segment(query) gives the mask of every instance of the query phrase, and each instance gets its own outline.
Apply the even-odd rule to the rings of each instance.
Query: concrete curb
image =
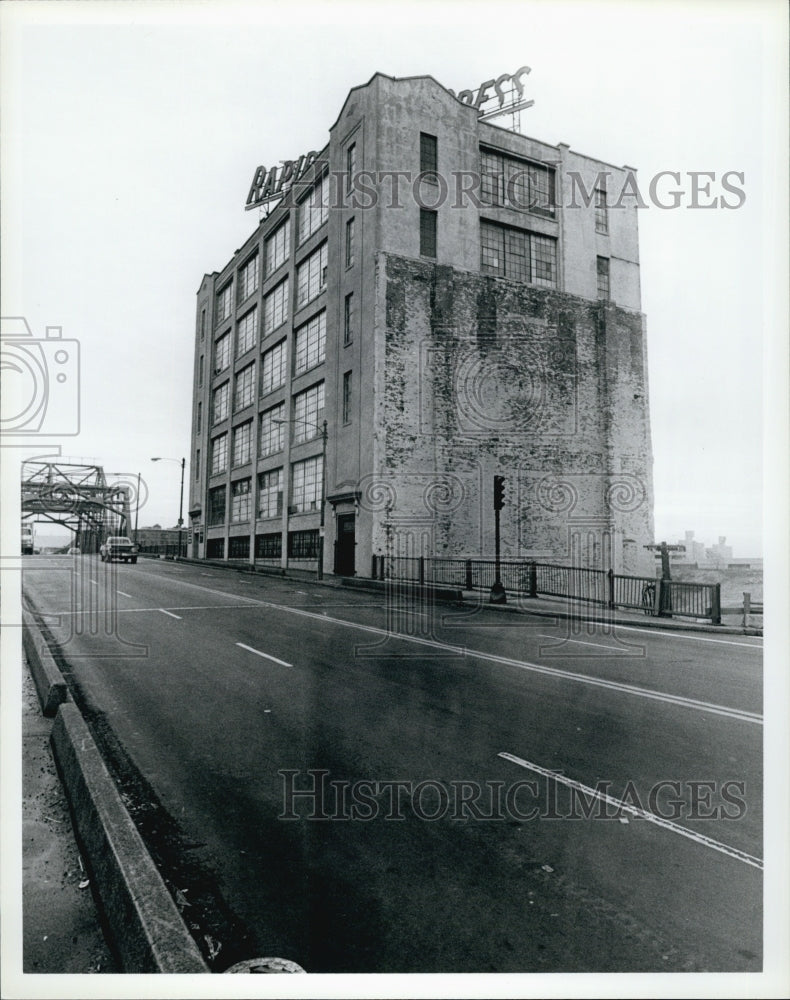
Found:
[[[51,736],[53,755],[68,800],[77,839],[88,867],[89,875],[108,927],[110,936],[124,973],[208,973],[209,969],[199,951],[124,805],[79,709],[71,702],[59,706]]]
[[[23,624],[22,637],[24,651],[28,661],[42,711],[45,716],[52,717],[57,713],[59,705],[68,701],[68,687],[49,650],[45,640],[32,614],[23,608],[22,614]]]

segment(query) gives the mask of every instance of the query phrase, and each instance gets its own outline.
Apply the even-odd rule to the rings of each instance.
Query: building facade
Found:
[[[636,199],[628,196],[634,173],[491,124],[430,77],[395,79],[379,74],[349,93],[324,149],[221,271],[205,275],[197,294],[190,500],[192,556],[314,569],[322,547],[325,573],[369,575],[373,555],[493,556],[492,477],[503,475],[502,556],[652,573],[652,558],[642,547],[653,540],[652,465],[644,317],[641,312]]]

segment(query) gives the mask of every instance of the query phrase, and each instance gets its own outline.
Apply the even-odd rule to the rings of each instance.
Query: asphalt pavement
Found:
[[[62,650],[61,669],[197,942],[215,969],[261,955],[281,955],[314,972],[663,971],[755,971],[761,968],[762,844],[762,641],[757,638],[646,629],[435,604],[416,593],[373,594],[180,563],[104,564],[87,557],[39,559],[26,565],[24,586]]]

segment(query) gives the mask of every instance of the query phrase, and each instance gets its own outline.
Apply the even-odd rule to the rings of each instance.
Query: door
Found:
[[[343,576],[353,576],[355,572],[355,513],[337,515],[337,538],[335,544],[335,574]]]

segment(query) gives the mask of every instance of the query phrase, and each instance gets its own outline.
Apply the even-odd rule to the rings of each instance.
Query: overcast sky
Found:
[[[63,455],[96,458],[109,472],[142,473],[151,493],[139,523],[173,524],[178,514],[178,469],[175,463],[151,464],[151,455],[189,456],[195,296],[203,274],[221,268],[258,222],[243,209],[253,170],[322,146],[349,90],[378,71],[395,76],[429,74],[457,92],[528,64],[527,88],[536,105],[522,114],[522,132],[612,163],[635,166],[643,189],[660,170],[681,172],[682,207],[665,211],[651,205],[639,214],[643,311],[647,318],[657,537],[676,540],[688,527],[707,543],[724,534],[739,557],[761,554],[761,426],[765,338],[785,338],[770,305],[776,286],[777,199],[784,201],[783,145],[785,5],[781,3],[454,3],[244,6],[210,1],[202,4],[2,3],[3,316],[24,315],[37,338],[52,324],[81,344],[81,433],[61,441]],[[720,178],[730,170],[744,174],[745,203],[738,209],[690,209],[690,171],[712,171],[711,196],[722,195]]]

